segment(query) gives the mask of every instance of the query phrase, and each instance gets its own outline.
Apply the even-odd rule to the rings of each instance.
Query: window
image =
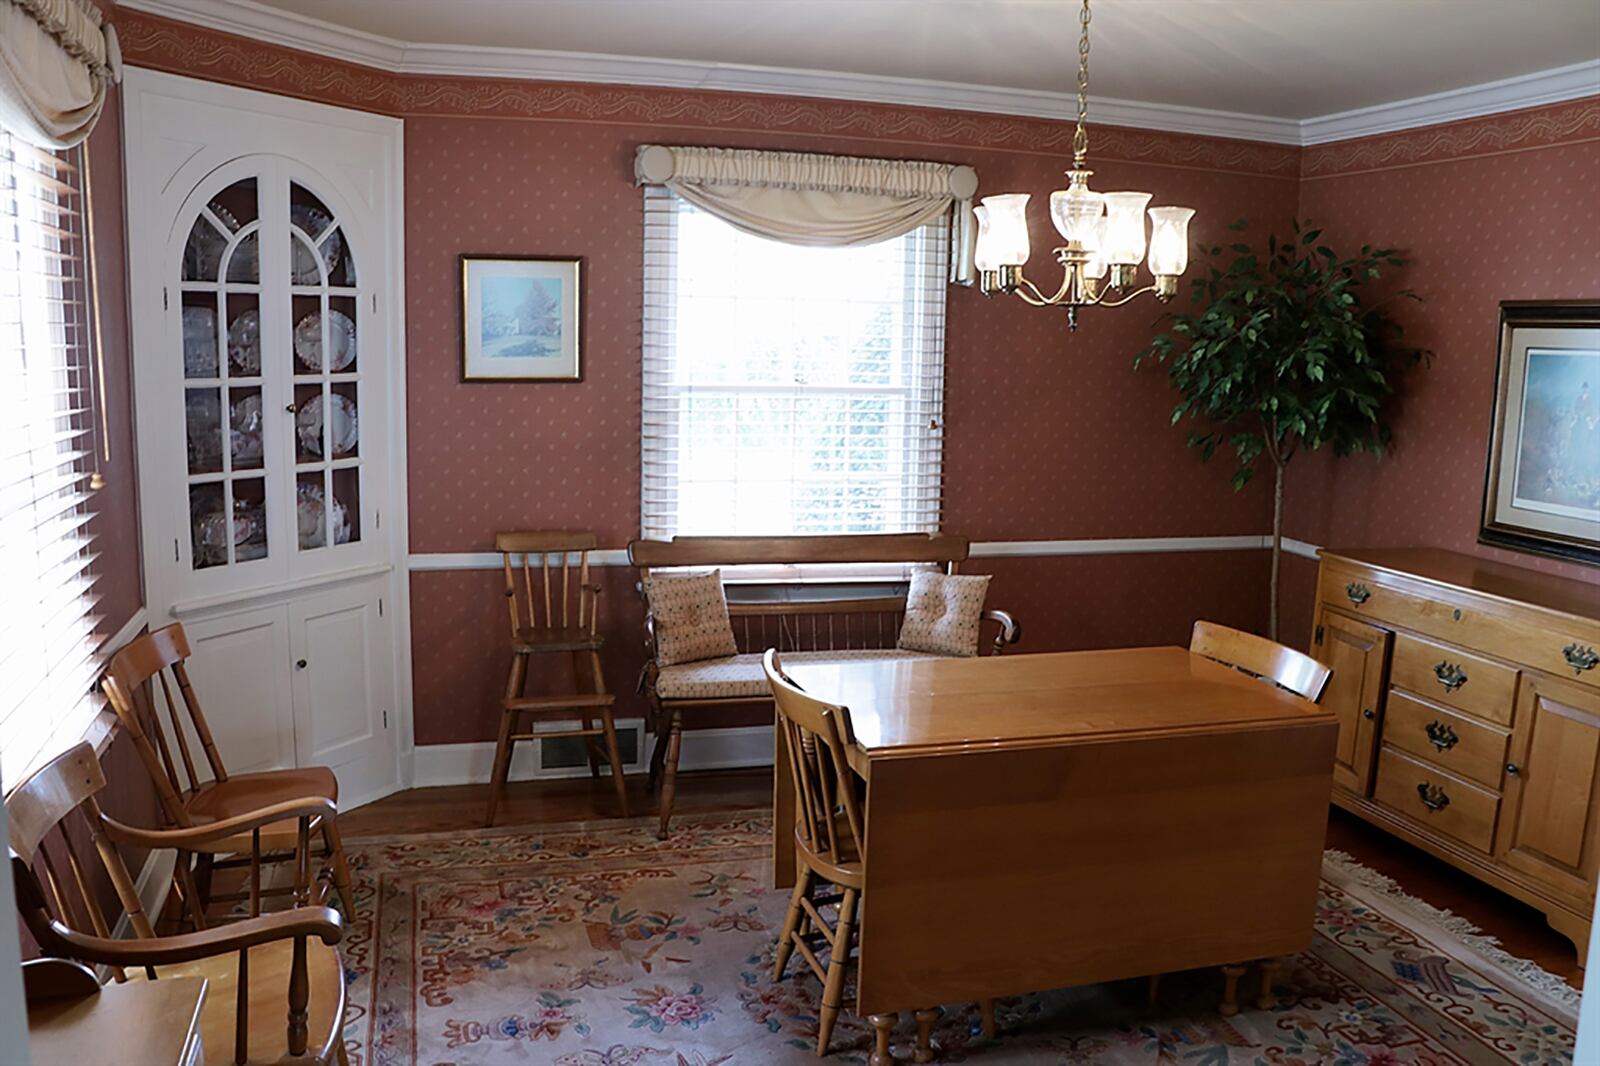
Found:
[[[14,785],[33,763],[82,738],[99,707],[91,695],[98,666],[95,627],[88,482],[93,451],[85,286],[80,231],[78,172],[63,159],[15,140],[0,129],[0,779]]]
[[[792,246],[743,233],[659,187],[648,186],[645,193],[644,361],[642,443],[642,531],[645,536],[936,532],[940,515],[945,285],[948,279],[949,221],[945,217],[895,239],[861,247],[815,248]]]

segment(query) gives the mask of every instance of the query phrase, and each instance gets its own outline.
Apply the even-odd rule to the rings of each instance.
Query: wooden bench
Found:
[[[640,681],[655,738],[650,765],[650,786],[661,783],[660,834],[665,837],[673,806],[685,711],[714,715],[773,703],[760,663],[766,648],[778,648],[786,663],[929,656],[895,648],[906,602],[906,580],[900,577],[849,573],[849,564],[894,564],[935,567],[953,574],[970,553],[967,537],[949,534],[866,535],[774,537],[676,537],[671,540],[637,540],[628,545],[629,559],[644,579],[653,569],[757,567],[784,568],[842,568],[818,575],[738,578],[724,575],[738,656],[658,668],[653,623],[646,603],[646,663]],[[982,617],[995,630],[990,646],[994,655],[1019,639],[1018,624],[1004,611],[990,610]]]

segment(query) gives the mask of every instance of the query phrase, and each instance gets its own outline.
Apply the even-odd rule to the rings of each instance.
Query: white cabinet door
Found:
[[[294,712],[289,681],[290,643],[286,611],[281,605],[184,621],[193,656],[185,665],[226,769],[233,774],[289,767],[296,765]],[[203,778],[209,779],[197,741],[190,740]]]
[[[300,765],[329,765],[340,779],[341,803],[348,805],[392,788],[397,772],[390,729],[395,727],[391,624],[383,612],[383,582],[359,582],[293,602],[288,607],[291,653],[296,756]]]

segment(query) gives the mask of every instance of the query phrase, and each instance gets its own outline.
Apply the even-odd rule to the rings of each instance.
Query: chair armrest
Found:
[[[225,839],[263,826],[293,818],[306,817],[318,820],[333,821],[338,812],[333,802],[323,797],[305,797],[298,799],[285,801],[226,819],[194,826],[154,830],[131,827],[102,814],[101,819],[107,835],[117,842],[145,848],[205,851],[203,845]]]
[[[270,942],[310,935],[331,946],[342,938],[343,922],[337,911],[326,907],[305,907],[262,915],[191,933],[150,938],[116,939],[87,935],[72,931],[58,922],[51,922],[48,938],[54,941],[49,948],[83,961],[131,968],[177,964],[220,955]]]
[[[1020,627],[1011,614],[1000,610],[988,610],[982,616],[982,620],[996,622],[1000,628],[993,642],[993,654],[997,655],[1002,653],[1006,645],[1015,644],[1021,639]]]

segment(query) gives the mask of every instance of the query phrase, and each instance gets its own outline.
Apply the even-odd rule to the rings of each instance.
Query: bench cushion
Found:
[[[769,691],[763,670],[761,654],[742,654],[664,667],[660,670],[656,682],[656,693],[662,699],[699,699],[768,696]],[[781,662],[785,667],[810,663],[830,663],[850,661],[913,660],[937,657],[901,649],[850,649],[840,650],[781,653]]]

